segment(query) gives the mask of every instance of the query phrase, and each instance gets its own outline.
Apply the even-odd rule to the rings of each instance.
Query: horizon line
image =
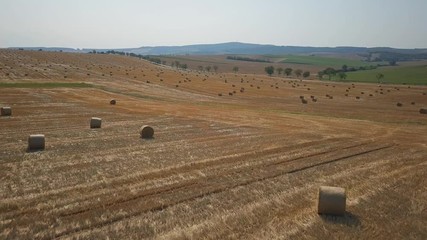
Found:
[[[111,48],[111,47],[107,48],[93,47],[79,47],[57,46],[18,46],[4,47],[0,47],[0,49],[4,49],[35,48],[58,48],[78,50],[107,50],[130,49],[146,48],[169,47],[183,47],[192,46],[209,45],[232,44],[232,43],[243,44],[258,45],[263,46],[286,47],[294,47],[317,48],[368,48],[366,49],[375,48],[379,48],[402,49],[427,49],[427,47],[415,47],[411,48],[405,47],[378,46],[373,47],[371,46],[361,46],[349,45],[327,46],[300,45],[279,45],[267,43],[256,43],[233,41],[228,42],[206,43],[201,43],[178,45],[153,45],[149,46],[129,47],[115,47]]]

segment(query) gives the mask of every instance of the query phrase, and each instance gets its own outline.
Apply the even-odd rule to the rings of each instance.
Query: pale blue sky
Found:
[[[244,0],[120,0],[0,0],[0,47],[23,46],[55,46],[81,48],[117,48],[164,45],[182,45],[204,43],[217,43],[234,41],[281,45],[316,46],[382,46],[408,48],[427,48],[427,0]]]

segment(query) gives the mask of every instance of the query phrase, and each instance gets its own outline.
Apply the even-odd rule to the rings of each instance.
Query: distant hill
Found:
[[[113,49],[83,49],[61,48],[48,48],[44,47],[24,48],[12,48],[15,49],[36,50],[51,51],[76,52],[86,53],[95,50],[98,52],[105,52],[109,50],[113,50],[118,51],[143,55],[216,55],[237,54],[260,55],[275,55],[298,54],[355,54],[364,55],[368,57],[372,54],[379,53],[388,53],[387,57],[390,57],[390,53],[398,58],[404,54],[405,59],[411,58],[418,59],[426,59],[427,49],[400,49],[381,47],[376,48],[354,47],[313,47],[291,46],[284,46],[268,45],[233,42],[228,43],[210,44],[203,44],[180,46],[165,46],[145,47],[135,48]]]

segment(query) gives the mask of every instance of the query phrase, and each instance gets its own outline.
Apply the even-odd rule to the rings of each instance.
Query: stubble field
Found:
[[[56,53],[0,50],[0,106],[12,106],[12,117],[0,117],[0,239],[100,238],[129,239],[322,239],[326,238],[347,239],[427,239],[427,115],[418,113],[420,108],[427,108],[427,87],[421,86],[337,83],[269,77],[262,75],[181,71],[129,57],[106,55]],[[317,215],[317,192],[320,185],[340,186],[347,189],[347,213],[342,217]],[[37,152],[27,152],[28,134],[46,134],[46,150]],[[155,129],[154,138],[148,140],[139,138],[138,128],[146,123]],[[89,129],[90,117],[102,117],[102,129]],[[110,99],[117,99],[117,105],[109,105]]]

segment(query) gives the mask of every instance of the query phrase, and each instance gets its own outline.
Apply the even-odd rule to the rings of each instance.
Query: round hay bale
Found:
[[[318,204],[318,213],[320,214],[343,215],[344,215],[346,207],[346,193],[344,188],[336,187],[325,186],[321,186],[319,189]]]
[[[43,134],[33,134],[29,136],[28,141],[28,150],[32,151],[35,150],[44,150],[45,148],[45,135]]]
[[[402,107],[403,105],[403,104],[399,102],[395,105],[398,107]]]
[[[141,138],[152,138],[154,134],[154,129],[151,127],[147,125],[145,125],[140,128],[140,134]]]
[[[422,108],[419,110],[420,114],[427,114],[427,108]]]
[[[12,111],[11,107],[2,107],[0,113],[1,111],[1,116],[10,116],[12,115]]]
[[[111,105],[115,105],[116,104],[116,100],[115,99],[111,99],[110,102]]]
[[[101,128],[102,119],[97,117],[92,117],[90,121],[90,128]]]

